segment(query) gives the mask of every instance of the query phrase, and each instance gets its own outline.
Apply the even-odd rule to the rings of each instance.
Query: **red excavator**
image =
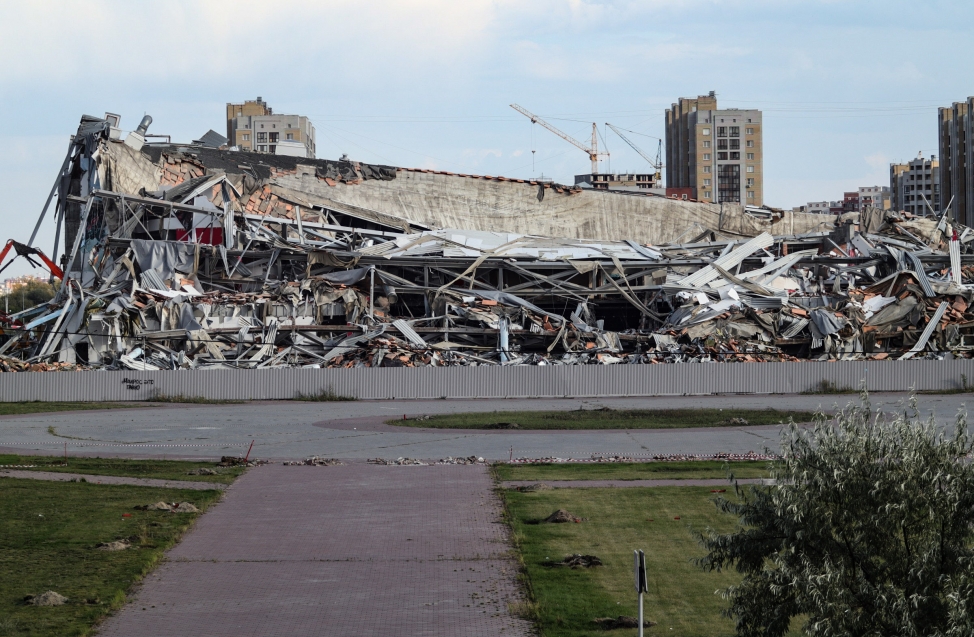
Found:
[[[40,250],[10,239],[6,244],[0,253],[0,262],[2,264],[12,247],[18,256],[22,256],[35,267],[41,267],[39,264],[30,257],[37,256],[45,264],[53,276],[63,280],[64,275],[62,269],[59,267]],[[12,260],[0,268],[0,273],[14,261]]]

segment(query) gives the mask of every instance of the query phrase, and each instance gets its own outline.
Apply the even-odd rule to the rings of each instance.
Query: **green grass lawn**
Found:
[[[646,553],[649,590],[644,603],[646,618],[659,624],[646,632],[650,635],[678,635],[682,637],[704,637],[733,636],[733,621],[720,615],[727,603],[714,592],[740,580],[736,573],[705,573],[690,562],[705,553],[687,527],[701,530],[709,526],[725,533],[734,530],[737,521],[716,511],[709,487],[664,487],[660,488],[570,489],[528,493],[505,490],[503,495],[534,600],[537,604],[539,629],[545,637],[593,637],[607,634],[590,622],[597,617],[636,616],[637,608],[632,576],[633,549],[643,549]],[[546,565],[575,553],[597,555],[605,566],[578,570]],[[585,520],[581,523],[555,524],[536,523],[560,507]],[[615,636],[637,635],[636,629],[612,631]]]
[[[720,461],[687,461],[682,462],[602,463],[530,464],[519,465],[503,464],[495,464],[493,469],[498,481],[519,480],[542,481],[573,480],[628,480],[651,479],[726,479],[729,469],[736,478],[769,478],[769,463],[764,461],[752,461],[728,463]]]
[[[198,515],[134,510],[134,506],[161,501],[189,501],[204,510],[221,496],[217,490],[199,491],[10,479],[0,480],[0,636],[63,637],[90,635],[94,624],[111,610],[121,606],[131,585],[148,573]],[[68,598],[66,605],[55,607],[34,607],[23,602],[25,596],[39,594],[52,589]],[[116,553],[96,550],[97,544],[130,537],[133,547]]]
[[[210,482],[221,484],[229,484],[245,470],[241,467],[217,467],[215,462],[203,462],[149,459],[145,460],[138,460],[114,458],[93,458],[68,456],[66,466],[64,457],[54,456],[34,456],[0,455],[0,465],[38,465],[33,471],[45,471],[99,475]],[[186,475],[189,471],[200,468],[212,468],[220,471],[220,475]]]
[[[728,409],[618,410],[604,408],[600,409],[561,411],[522,411],[450,414],[429,416],[428,419],[388,420],[386,424],[416,427],[458,429],[498,429],[509,423],[515,423],[518,429],[542,430],[569,429],[587,430],[592,429],[645,429],[703,427],[740,426],[739,419],[745,419],[749,425],[768,425],[786,422],[791,418],[798,422],[810,422],[814,416],[813,412],[795,411]]]
[[[16,415],[47,412],[54,412],[80,410],[120,409],[133,408],[142,408],[154,406],[139,402],[127,403],[72,402],[45,402],[33,401],[31,402],[0,402],[0,415]]]

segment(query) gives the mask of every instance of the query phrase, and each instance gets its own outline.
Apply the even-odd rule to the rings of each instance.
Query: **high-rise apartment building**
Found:
[[[716,96],[713,91],[707,95],[694,98],[682,98],[666,111],[666,188],[690,188],[695,199],[710,202],[731,202],[758,206],[763,205],[763,155],[762,114],[759,110],[730,109],[718,110]]]
[[[974,97],[969,97],[966,102],[955,102],[949,107],[938,108],[939,147],[940,159],[939,166],[941,193],[940,199],[945,209],[949,206],[950,216],[965,225],[974,225],[974,160],[974,150],[972,146],[974,131],[971,115],[974,111]]]
[[[306,116],[275,114],[261,97],[237,104],[227,102],[227,136],[231,145],[245,151],[301,156],[312,158],[316,157],[315,128]]]
[[[890,165],[890,177],[891,209],[898,211],[903,211],[919,215],[941,213],[941,175],[940,164],[935,156],[925,159],[921,153],[911,162]]]

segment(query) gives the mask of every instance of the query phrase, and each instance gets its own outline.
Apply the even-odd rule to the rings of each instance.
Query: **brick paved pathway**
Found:
[[[133,600],[105,623],[98,634],[105,637],[383,636],[486,636],[529,635],[530,625],[508,614],[507,602],[519,600],[499,509],[488,474],[483,466],[382,466],[353,464],[329,467],[271,465],[250,470],[228,489],[224,501],[202,516],[180,544],[168,553],[168,561],[147,578]]]
[[[0,478],[4,477],[52,481],[75,481],[81,479],[91,483],[100,484],[127,485],[197,490],[222,490],[226,488],[225,484],[195,481],[137,478],[131,477],[68,473],[25,470],[0,470]]]

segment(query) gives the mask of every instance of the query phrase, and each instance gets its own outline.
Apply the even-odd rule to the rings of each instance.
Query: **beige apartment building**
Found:
[[[718,109],[716,95],[712,90],[708,95],[691,98],[682,98],[666,111],[666,188],[689,188],[697,200],[716,203],[729,202],[758,206],[763,205],[763,128],[761,111],[752,109]]]
[[[941,210],[941,177],[940,164],[935,154],[925,159],[921,153],[915,158],[907,163],[890,164],[890,197],[892,210],[903,211],[918,215],[940,214]]]
[[[310,120],[305,116],[277,114],[258,96],[256,100],[249,100],[242,103],[227,103],[227,135],[230,145],[245,151],[314,158],[316,156],[315,129]]]
[[[963,102],[955,102],[949,107],[938,108],[938,116],[940,199],[945,211],[949,205],[950,217],[968,226],[974,225],[974,122],[971,117],[974,112],[974,97],[969,97]]]

